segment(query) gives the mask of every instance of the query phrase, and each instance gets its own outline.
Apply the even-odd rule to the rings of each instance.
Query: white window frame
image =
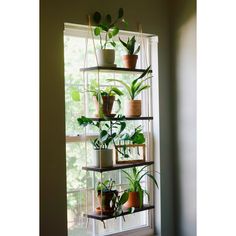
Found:
[[[160,149],[159,114],[159,92],[158,59],[158,36],[155,35],[142,33],[142,37],[146,40],[147,49],[147,53],[146,58],[151,63],[153,72],[152,87],[151,93],[152,101],[151,113],[154,118],[152,132],[153,130],[153,146],[156,148],[152,148],[153,155],[155,163],[155,170],[160,173]],[[155,209],[149,211],[149,216],[148,223],[149,221],[149,226],[142,227],[111,234],[107,235],[114,236],[121,236],[125,235],[134,236],[150,236],[154,235],[154,222],[156,222],[156,226],[158,230],[157,235],[159,236],[161,231],[161,208],[160,201],[161,203],[160,194],[160,183],[159,185],[159,189],[155,190],[155,195],[154,200]],[[82,37],[88,37],[88,26],[81,25],[69,23],[64,23],[64,35]],[[85,137],[81,136],[66,136],[66,143],[71,143],[87,140],[94,136],[89,136]],[[141,34],[137,32],[125,31],[120,31],[124,39],[134,35],[141,37]],[[145,64],[144,57],[140,65]],[[159,184],[160,182],[160,176],[156,176],[158,179]],[[158,220],[154,220],[155,216]]]

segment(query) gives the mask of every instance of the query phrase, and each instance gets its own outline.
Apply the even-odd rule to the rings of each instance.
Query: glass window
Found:
[[[92,99],[92,96],[84,91],[87,88],[97,79],[97,73],[87,73],[85,77],[79,68],[92,66],[96,65],[96,61],[93,44],[91,38],[87,35],[88,29],[84,27],[79,30],[74,29],[70,30],[65,30],[64,39],[65,81],[65,89],[66,143],[67,179],[67,198],[68,220],[68,232],[69,236],[82,235],[107,235],[142,227],[146,227],[150,225],[150,211],[145,211],[125,216],[125,223],[122,217],[114,219],[107,220],[105,230],[101,221],[91,220],[87,221],[85,213],[94,211],[97,204],[96,195],[94,187],[101,177],[99,173],[82,170],[83,166],[92,164],[92,146],[90,143],[90,137],[96,137],[97,133],[96,129],[90,128],[86,130],[86,137],[84,137],[84,129],[78,125],[77,118],[84,115],[88,117],[94,117],[95,109]],[[128,188],[126,179],[120,169],[115,171],[102,173],[102,178],[111,178],[116,181],[116,186],[121,191]],[[100,76],[100,83],[104,88],[108,84],[106,79],[114,77],[126,81],[130,80],[130,76],[137,76],[136,74],[132,75],[120,74],[103,73]],[[148,142],[150,148],[151,142],[149,138],[148,127],[149,123],[146,121],[133,121],[127,123],[127,128],[131,130],[139,125],[142,125]],[[122,67],[122,62],[121,57],[124,51],[121,45],[117,42],[116,55],[116,63],[118,67]],[[72,93],[77,90],[80,91],[80,101],[74,101],[72,98]],[[138,62],[137,68],[141,68],[144,60],[142,51],[141,51]],[[149,187],[148,182],[145,178],[142,184]],[[87,58],[85,61],[86,44],[87,46]],[[145,113],[150,108],[144,107]],[[145,43],[148,44],[148,39],[145,37]],[[121,97],[122,104],[125,98]],[[137,36],[140,43],[141,37]],[[122,105],[121,112],[125,109]],[[96,46],[99,42],[95,40]],[[148,155],[151,161],[152,156]],[[147,152],[151,152],[151,147]]]

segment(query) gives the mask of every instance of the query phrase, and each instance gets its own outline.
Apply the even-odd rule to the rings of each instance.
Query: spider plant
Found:
[[[131,192],[135,192],[139,195],[136,196],[139,196],[139,205],[141,209],[143,202],[143,192],[147,194],[149,200],[150,196],[149,193],[144,189],[142,188],[141,184],[141,180],[146,176],[148,176],[154,183],[157,187],[158,189],[158,185],[154,175],[150,173],[152,172],[145,170],[144,169],[148,166],[144,166],[139,170],[135,167],[132,168],[132,173],[128,173],[127,171],[123,170],[122,170],[126,177],[129,181],[129,189],[126,191]]]
[[[127,92],[128,97],[130,100],[134,100],[143,90],[150,88],[150,85],[144,85],[143,83],[149,79],[153,77],[151,76],[146,77],[148,78],[144,78],[149,72],[150,74],[150,67],[152,66],[149,66],[140,76],[132,81],[131,84],[125,83],[124,81],[116,79],[109,79],[106,81],[113,82],[118,82],[122,84],[126,90]]]

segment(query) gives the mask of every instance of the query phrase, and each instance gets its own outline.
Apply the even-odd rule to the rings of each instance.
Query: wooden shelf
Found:
[[[119,67],[107,67],[95,66],[97,67],[93,67],[81,68],[80,71],[85,72],[97,72],[97,71],[101,72],[105,72],[110,73],[108,72],[123,73],[128,73],[126,72],[135,73],[142,73],[146,70],[144,69],[131,69]],[[152,72],[150,69],[150,73]]]
[[[122,118],[112,117],[101,118],[95,117],[91,117],[93,118],[89,118],[92,119],[94,121],[105,121],[120,120],[153,120],[153,117],[126,117]]]
[[[101,221],[110,219],[115,218],[113,215],[106,215],[98,214],[95,212],[93,212],[93,213],[85,215],[86,216],[89,218],[90,218],[94,219],[99,220]],[[136,208],[134,212],[135,213],[151,209],[154,209],[154,205],[149,205],[147,204],[145,205],[141,208]],[[116,217],[124,216],[127,215],[132,214],[127,210],[125,210],[124,213],[121,214],[117,216]]]
[[[82,167],[83,170],[94,171],[102,173],[103,172],[111,171],[121,169],[131,168],[137,166],[151,165],[154,164],[154,161],[147,161],[145,162],[124,164],[115,165],[111,167],[104,167],[102,168],[90,166],[84,167]]]

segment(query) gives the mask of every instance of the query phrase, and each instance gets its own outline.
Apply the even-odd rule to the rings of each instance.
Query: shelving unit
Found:
[[[88,171],[97,172],[101,174],[104,172],[108,172],[110,171],[126,169],[134,167],[149,166],[154,164],[154,161],[148,160],[147,161],[137,162],[139,163],[118,164],[114,165],[111,167],[107,167],[87,166],[87,165],[82,167],[83,170]],[[97,66],[93,67],[81,68],[80,71],[82,71],[85,78],[85,73],[91,73],[89,72],[95,73],[95,72],[99,73],[126,74],[139,74],[144,72],[146,70],[142,69],[136,69],[132,70],[124,68],[116,67],[112,68],[108,67],[102,67]],[[126,117],[125,116],[121,117],[107,117],[103,118],[95,117],[89,117],[91,120],[100,122],[104,122],[108,121],[110,122],[119,120],[122,121],[145,121],[149,122],[153,120],[153,116],[130,117]],[[114,218],[119,216],[123,216],[131,214],[129,210],[124,210],[124,212],[116,217],[114,214],[105,215],[107,214],[99,214],[95,212],[91,212],[84,214],[88,219],[93,219],[102,221],[105,227],[104,219],[105,220],[106,220]],[[144,204],[142,208],[139,208],[135,209],[134,213],[140,212],[152,209],[154,209],[154,205],[152,204]]]

